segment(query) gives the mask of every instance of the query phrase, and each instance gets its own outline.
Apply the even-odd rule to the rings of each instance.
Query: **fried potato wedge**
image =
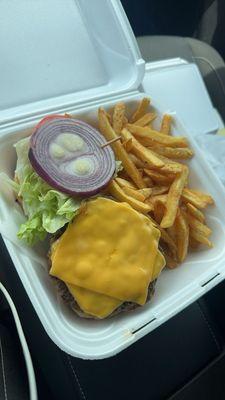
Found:
[[[191,193],[195,194],[198,197],[202,200],[204,200],[207,204],[208,205],[214,205],[215,203],[213,197],[208,194],[198,190],[190,189]]]
[[[116,180],[112,180],[108,186],[107,188],[107,192],[113,196],[116,199],[123,202],[123,201],[128,203],[129,204],[136,210],[142,213],[147,214],[150,210],[151,212],[152,208],[150,205],[140,201],[126,194],[122,188],[114,181]]]
[[[116,134],[120,135],[122,129],[124,124],[125,109],[125,105],[124,102],[120,102],[115,105],[112,118],[112,124],[113,128],[116,133]]]
[[[168,193],[169,188],[168,184],[167,186],[155,186],[151,188],[151,192],[152,196],[162,195],[163,194]]]
[[[184,203],[190,203],[197,208],[201,208],[199,209],[206,208],[208,204],[205,200],[204,200],[191,191],[189,188],[184,188],[182,194],[182,199]]]
[[[126,186],[122,188],[125,193],[129,196],[134,198],[140,201],[140,202],[144,202],[146,198],[141,192],[135,189],[131,188],[127,186]],[[143,190],[145,189],[140,189]]]
[[[176,238],[177,252],[177,257],[179,262],[183,262],[185,259],[187,255],[189,243],[189,225],[185,214],[180,210],[179,209],[175,220],[175,223]]]
[[[165,146],[174,147],[188,147],[188,142],[186,138],[182,136],[173,137],[173,136],[166,135],[162,133],[152,129],[149,127],[142,127],[132,124],[127,124],[127,129],[137,138],[145,139],[145,145],[147,146],[151,146],[155,144],[153,143],[160,144]]]
[[[150,99],[146,97],[141,100],[131,116],[125,115],[126,109],[124,102],[118,102],[109,114],[100,107],[99,112],[99,127],[107,141],[106,146],[111,145],[115,153],[116,158],[122,162],[123,170],[118,172],[118,176],[111,181],[104,192],[119,201],[126,202],[136,210],[146,215],[160,231],[161,235],[159,245],[165,257],[167,268],[175,268],[186,259],[188,252],[198,250],[203,245],[210,247],[214,246],[209,239],[212,231],[206,224],[202,209],[214,204],[213,198],[208,194],[198,189],[193,189],[188,186],[189,169],[183,161],[188,160],[195,154],[184,136],[171,136],[172,116],[168,114],[163,115],[159,130],[152,128],[151,124],[158,115],[154,112],[149,111]]]
[[[204,223],[205,221],[205,217],[203,213],[197,208],[192,204],[191,203],[187,203],[186,205],[188,213],[190,214],[201,222]]]
[[[142,99],[138,105],[137,109],[135,111],[131,117],[131,120],[130,120],[132,123],[138,120],[143,117],[146,113],[150,103],[150,99],[146,97]]]
[[[143,127],[147,125],[153,121],[156,117],[156,114],[154,113],[146,113],[146,114],[141,117],[141,118],[136,121],[135,120],[135,125]]]
[[[178,262],[172,257],[166,253],[164,255],[166,262],[166,267],[170,269],[173,269],[177,267],[178,266]]]
[[[145,198],[145,199],[149,198],[152,193],[152,188],[145,188],[143,189],[139,189],[138,192],[140,192]]]
[[[167,185],[172,182],[173,182],[174,178],[174,176],[172,175],[164,175],[157,171],[149,169],[144,169],[145,174],[152,179],[155,183],[163,185]]]
[[[177,176],[172,183],[167,196],[166,211],[164,216],[161,222],[161,226],[164,228],[168,228],[168,227],[172,226],[175,220],[180,200],[181,195],[188,176],[188,168],[184,166],[182,173],[178,174]]]
[[[172,116],[168,114],[164,114],[161,122],[160,132],[164,134],[169,135],[170,133],[171,128]]]
[[[191,238],[192,238],[196,241],[207,246],[207,247],[211,248],[213,247],[213,243],[205,236],[191,228],[190,229],[190,234]]]
[[[119,141],[112,143],[112,147],[117,157],[122,163],[123,167],[127,174],[134,182],[137,186],[139,188],[144,188],[145,184],[140,173],[135,165],[129,157],[129,156],[126,151],[123,147],[121,143]],[[108,142],[109,141],[114,139],[118,136],[117,135],[111,126],[106,115],[105,111],[101,108],[99,108],[98,116],[99,118],[99,126],[100,130]]]
[[[187,213],[187,218],[188,224],[191,226],[189,227],[193,229],[197,232],[206,237],[208,237],[211,235],[212,231],[209,227],[201,222],[193,216],[191,214]]]
[[[132,145],[131,152],[133,153],[139,158],[143,161],[147,163],[150,167],[160,168],[164,166],[164,162],[159,159],[152,151],[146,148],[139,143],[128,130],[124,128],[121,133],[123,139],[126,141],[131,139],[132,141]]]
[[[136,189],[135,185],[130,181],[120,177],[117,177],[116,179],[115,177],[115,181],[119,184],[119,186],[123,188],[124,187],[129,187],[133,189]]]
[[[183,147],[179,148],[169,147],[157,145],[154,145],[151,149],[158,154],[162,155],[170,159],[176,159],[180,160],[184,159],[190,159],[192,156],[193,158],[194,152],[189,148]]]
[[[158,201],[154,202],[154,218],[157,223],[160,224],[164,214],[165,210],[165,206],[162,202]]]
[[[132,148],[132,139],[129,139],[127,140],[122,143],[124,148],[127,152],[128,153],[130,153]]]

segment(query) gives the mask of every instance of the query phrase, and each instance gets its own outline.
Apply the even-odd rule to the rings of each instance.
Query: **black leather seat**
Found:
[[[99,361],[88,361],[72,359],[70,367],[75,370],[80,384],[80,396],[84,393],[87,399],[104,399],[107,395],[107,399],[122,399],[126,398],[133,399],[164,399],[178,389],[204,367],[214,358],[220,354],[222,347],[210,324],[209,318],[205,315],[198,303],[195,303],[183,312],[141,340],[130,348],[112,358]]]
[[[23,399],[24,400],[29,400],[28,391],[28,385],[27,381],[26,368],[23,357],[21,348],[17,338],[16,332],[12,329],[9,329],[7,325],[2,321],[4,318],[2,314],[0,314],[0,381],[0,399],[8,400],[12,399],[17,400]]]

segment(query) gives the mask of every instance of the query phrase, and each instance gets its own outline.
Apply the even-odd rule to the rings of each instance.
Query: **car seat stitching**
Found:
[[[225,97],[225,88],[222,80],[218,72],[214,66],[209,60],[204,57],[197,57],[193,56],[192,58],[195,60],[198,60],[203,61],[208,64],[215,74],[220,85],[221,85],[222,91]]]
[[[81,397],[85,400],[87,400],[87,398],[80,383],[78,376],[73,365],[72,364],[71,360],[69,355],[66,357],[68,358],[69,364],[71,368],[77,384],[78,384],[79,390],[81,394]]]
[[[206,323],[210,333],[216,345],[218,351],[221,351],[221,347],[216,337],[212,327],[211,326],[209,321],[206,315],[205,316],[205,312],[202,309],[199,303],[197,302],[199,308],[203,318],[204,319]]]
[[[8,400],[7,390],[6,381],[5,369],[4,358],[2,345],[1,336],[0,338],[0,345],[1,361],[2,370],[3,380],[4,392],[5,400]]]

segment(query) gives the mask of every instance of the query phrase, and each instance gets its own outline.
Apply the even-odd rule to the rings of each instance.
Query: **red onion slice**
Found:
[[[113,151],[110,146],[100,147],[106,143],[105,138],[93,127],[82,121],[61,116],[56,115],[55,117],[46,118],[40,121],[31,137],[30,143],[29,158],[32,165],[35,170],[49,185],[58,190],[67,193],[71,195],[86,196],[94,195],[106,186],[114,174],[116,165]]]

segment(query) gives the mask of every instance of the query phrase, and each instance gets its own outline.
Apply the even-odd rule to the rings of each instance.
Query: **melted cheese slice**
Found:
[[[65,282],[68,289],[82,310],[86,313],[95,317],[100,318],[104,318],[110,315],[114,310],[120,306],[123,302],[117,299],[104,295],[70,284]],[[57,240],[52,244],[51,249],[51,259],[54,260],[55,253],[59,240]]]
[[[151,280],[153,281],[154,280],[159,276],[162,270],[165,266],[165,259],[161,252],[158,250],[155,262],[152,278]]]
[[[145,303],[149,284],[152,279],[156,257],[158,253],[158,244],[160,233],[152,224],[149,219],[131,208],[127,203],[119,203],[109,199],[99,197],[86,203],[86,208],[76,217],[59,240],[55,249],[50,274],[57,277],[67,283],[85,289],[108,296],[121,301],[132,301],[141,305]]]
[[[104,318],[108,316],[117,308],[123,303],[120,300],[104,295],[73,285],[67,284],[68,289],[76,300],[81,309],[88,314],[100,318]]]
[[[99,318],[104,318],[110,315],[115,309],[119,307],[122,303],[121,301],[111,297],[94,292],[83,288],[79,288],[78,286],[67,284],[68,289],[76,300],[82,310],[86,313]],[[154,269],[152,277],[152,280],[156,279],[165,265],[165,260],[161,253],[158,251],[155,262]]]
[[[68,289],[76,300],[82,310],[87,313],[93,316],[100,318],[104,318],[108,316],[117,308],[123,303],[120,300],[85,289],[71,284],[67,284]],[[153,271],[152,280],[156,279],[160,273],[165,264],[164,258],[158,250],[155,262]],[[58,242],[55,242],[52,248],[52,258],[54,258],[55,252]]]

